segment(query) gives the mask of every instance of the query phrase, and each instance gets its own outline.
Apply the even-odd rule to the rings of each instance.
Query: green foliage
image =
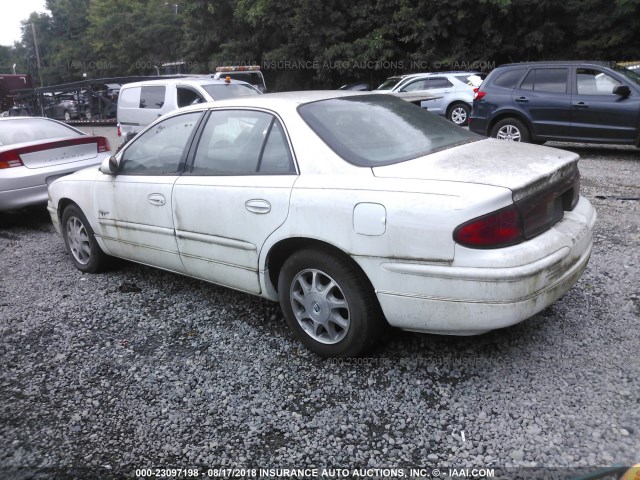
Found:
[[[23,22],[23,40],[10,49],[0,49],[0,61],[5,67],[15,62],[21,72],[31,73],[38,79],[31,23],[35,25],[42,62],[41,72],[45,85],[78,80],[86,73],[88,77],[153,74],[165,63],[180,60],[194,73],[213,72],[217,66],[233,64],[261,64],[270,90],[328,88],[352,81],[380,82],[389,75],[440,69],[485,69],[505,62],[552,59],[638,60],[637,39],[640,33],[640,0],[538,0],[376,0],[372,1],[251,0],[46,0],[51,14],[34,14]]]

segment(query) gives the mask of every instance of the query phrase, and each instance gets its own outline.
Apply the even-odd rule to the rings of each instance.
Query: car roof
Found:
[[[202,110],[213,107],[256,107],[269,109],[273,109],[284,106],[296,108],[300,105],[323,100],[370,95],[377,95],[385,98],[389,98],[388,94],[383,94],[378,92],[343,90],[317,90],[315,91],[298,91],[271,93],[260,95],[243,96],[234,98],[203,103],[179,109],[178,112],[195,111]]]
[[[195,86],[221,84],[228,84],[226,83],[251,85],[243,80],[230,79],[230,82],[220,79],[215,79],[208,77],[181,77],[183,78],[160,79],[129,83],[122,85],[121,89],[142,86],[165,85],[190,85]]]
[[[514,63],[502,64],[496,68],[508,67],[512,67],[523,66],[527,67],[532,66],[560,66],[567,65],[565,66],[584,65],[590,65],[594,66],[607,67],[611,68],[615,64],[611,62],[599,61],[586,61],[573,60],[569,61],[546,61],[528,62]]]

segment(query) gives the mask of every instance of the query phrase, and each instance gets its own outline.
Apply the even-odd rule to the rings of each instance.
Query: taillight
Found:
[[[23,166],[24,165],[17,150],[10,150],[5,152],[0,153],[0,169],[4,169]]]
[[[477,88],[473,90],[475,91],[475,95],[474,93],[474,99],[479,100],[485,97],[486,93],[485,91],[480,90]]]
[[[121,137],[122,136],[121,127],[120,129],[120,125],[118,122],[117,127],[117,133],[118,137]]]
[[[504,247],[517,244],[524,240],[522,219],[518,210],[514,204],[493,212],[473,219],[457,227],[454,232],[453,236],[455,241],[461,245],[473,248],[482,248],[487,249]]]
[[[104,153],[110,150],[110,145],[107,138],[103,137],[96,137],[97,141],[97,147],[98,153]]]
[[[457,227],[454,231],[453,237],[456,242],[466,247],[491,249],[514,245],[530,239],[549,229],[564,217],[564,211],[572,211],[579,201],[580,181],[580,175],[578,169],[570,165],[571,170],[562,179],[531,195],[517,201],[512,205],[471,220]]]

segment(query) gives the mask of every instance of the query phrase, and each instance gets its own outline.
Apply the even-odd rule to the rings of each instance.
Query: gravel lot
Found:
[[[318,468],[413,467],[589,467],[640,462],[640,332],[640,151],[631,148],[564,146],[581,153],[582,190],[599,212],[593,255],[584,277],[563,299],[523,324],[469,339],[396,332],[368,358],[354,362],[322,360],[302,349],[285,325],[278,306],[244,294],[139,265],[124,262],[106,274],[85,275],[74,269],[43,208],[0,217],[0,478],[72,478],[133,476],[136,468],[157,467]]]

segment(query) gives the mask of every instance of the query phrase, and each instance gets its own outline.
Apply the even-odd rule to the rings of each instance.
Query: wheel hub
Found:
[[[347,334],[350,324],[349,306],[340,286],[324,272],[314,269],[309,269],[301,272],[293,278],[290,289],[291,307],[298,323],[304,332],[316,341],[326,344],[334,344],[340,342]]]

